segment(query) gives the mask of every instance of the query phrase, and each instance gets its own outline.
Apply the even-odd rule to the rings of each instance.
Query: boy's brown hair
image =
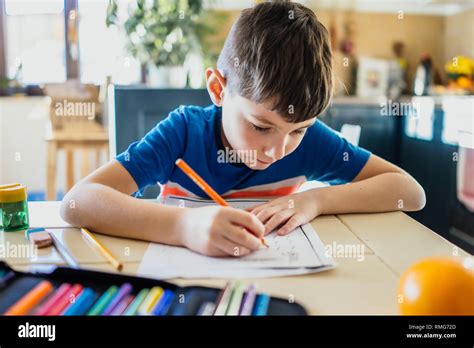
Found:
[[[280,114],[289,122],[298,123],[317,116],[328,106],[332,93],[332,57],[327,30],[318,20],[313,11],[300,4],[288,2],[265,2],[248,9],[243,10],[231,29],[218,60],[218,68],[223,72],[231,95],[239,95],[258,103],[269,102],[273,105],[272,109]]]

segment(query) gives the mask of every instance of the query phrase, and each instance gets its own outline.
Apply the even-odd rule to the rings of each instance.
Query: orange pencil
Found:
[[[177,159],[175,163],[182,171],[212,199],[219,205],[228,207],[230,206],[222,197],[195,172],[183,159]],[[260,238],[263,245],[268,247],[268,245],[263,237]]]
[[[6,310],[5,315],[25,315],[46,296],[51,293],[53,289],[53,285],[48,281],[42,281],[13,305]]]

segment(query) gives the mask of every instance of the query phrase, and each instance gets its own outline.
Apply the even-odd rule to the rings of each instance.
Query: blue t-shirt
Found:
[[[194,106],[182,106],[172,112],[139,141],[132,143],[125,152],[119,154],[116,158],[128,171],[134,179],[141,192],[148,185],[160,184],[162,196],[171,195],[208,198],[209,197],[174,164],[177,159],[182,158],[210,185],[224,198],[273,197],[294,193],[306,180],[315,180],[325,182],[333,185],[351,182],[361,170],[370,156],[369,151],[353,145],[319,120],[307,130],[298,148],[288,155],[263,170],[254,170],[242,163],[221,163],[224,147],[221,137],[221,108],[212,105],[205,108]]]

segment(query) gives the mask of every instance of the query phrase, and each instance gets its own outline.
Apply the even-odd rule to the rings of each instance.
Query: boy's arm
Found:
[[[177,232],[178,215],[181,214],[180,208],[166,206],[134,198],[129,195],[138,189],[135,181],[126,169],[118,161],[113,160],[97,170],[76,184],[67,194],[64,198],[61,207],[61,216],[70,223],[76,226],[86,227],[92,230],[121,237],[126,237],[181,246],[181,234]]]
[[[63,219],[76,226],[87,227],[94,231],[111,235],[173,245],[184,246],[197,252],[212,256],[243,256],[260,248],[260,239],[264,231],[264,225],[253,215],[244,211],[228,207],[213,206],[201,208],[186,208],[172,207],[131,197],[130,194],[137,191],[137,185],[131,175],[117,160],[113,160],[94,172],[74,186],[64,198],[61,207],[61,215]]]
[[[424,190],[413,177],[398,167],[386,161],[375,155],[371,155],[369,159],[363,168],[352,182],[344,185],[338,185],[315,189],[280,198],[254,208],[252,212],[265,224],[265,234],[280,226],[278,234],[284,235],[300,225],[310,221],[317,216],[323,214],[333,214],[379,212],[400,210],[405,211],[415,211],[423,208],[426,201]]]
[[[311,191],[320,208],[320,214],[364,213],[365,212],[379,212],[399,210],[406,211],[415,211],[420,210],[425,206],[426,200],[424,191],[421,185],[411,176],[400,168],[381,158],[372,154],[363,168],[350,184],[342,185],[337,185]]]

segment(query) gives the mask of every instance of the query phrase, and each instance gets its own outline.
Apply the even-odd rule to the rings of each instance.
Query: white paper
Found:
[[[316,232],[309,223],[299,227],[285,236],[279,236],[275,233],[270,233],[265,238],[270,247],[261,249],[243,257],[211,257],[202,255],[185,248],[151,243],[144,256],[138,270],[140,275],[163,279],[179,277],[188,278],[241,278],[272,277],[316,272],[335,267],[334,261],[325,255],[325,249]],[[185,198],[167,197],[163,202],[164,204],[191,207],[198,207],[213,204],[213,201],[203,201]],[[228,201],[231,206],[243,209],[266,202],[262,200],[236,199]]]
[[[73,227],[62,219],[60,215],[60,211],[61,201],[51,201],[47,202],[28,202],[29,218],[29,228],[64,228]]]

